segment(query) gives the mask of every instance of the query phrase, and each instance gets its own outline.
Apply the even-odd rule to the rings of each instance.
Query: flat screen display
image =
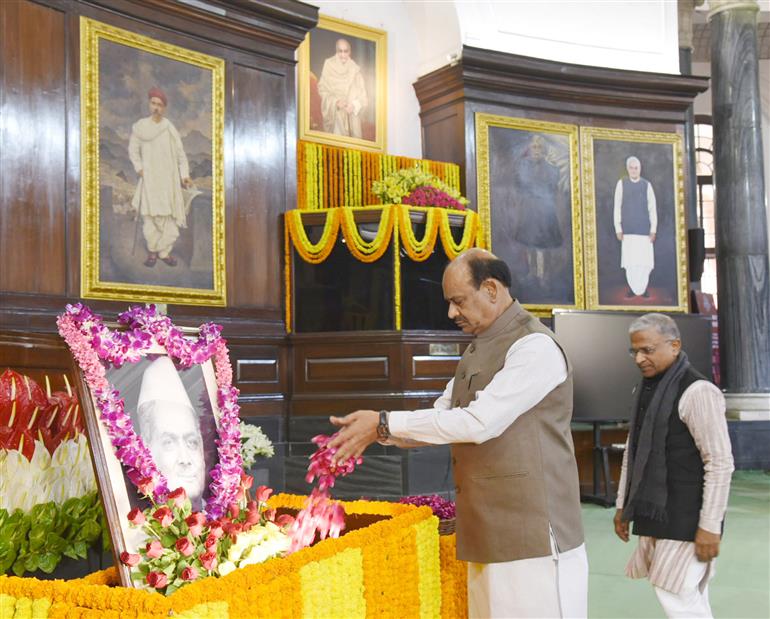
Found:
[[[641,379],[640,372],[627,352],[630,346],[628,329],[632,321],[643,313],[622,313],[591,311],[555,311],[553,319],[553,330],[573,366],[574,396],[573,421],[629,420],[631,415],[632,389]],[[694,314],[670,314],[680,328],[683,348],[695,369],[710,379],[712,375],[711,366],[711,317]]]

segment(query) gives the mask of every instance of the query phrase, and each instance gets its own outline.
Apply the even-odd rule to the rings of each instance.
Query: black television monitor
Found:
[[[630,345],[628,331],[631,321],[645,313],[555,310],[553,318],[553,330],[573,366],[574,398],[573,421],[630,420],[633,386],[641,380],[640,372],[627,352]],[[695,369],[710,379],[712,375],[711,364],[711,317],[695,314],[669,314],[677,324],[681,333],[683,348]]]

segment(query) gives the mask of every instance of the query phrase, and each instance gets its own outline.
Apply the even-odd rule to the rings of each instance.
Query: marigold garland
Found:
[[[311,243],[304,228],[300,211],[294,210],[286,212],[285,217],[286,224],[296,250],[305,262],[317,264],[326,260],[335,246],[340,226],[340,209],[330,209],[326,214],[326,219],[321,237],[316,244]]]
[[[440,214],[440,236],[445,253],[450,259],[454,259],[463,251],[473,246],[477,236],[478,217],[474,211],[465,211],[465,223],[462,237],[459,243],[455,243],[452,233],[449,218],[449,212],[445,209],[441,209]]]
[[[430,208],[411,207],[414,210],[418,210],[424,212],[426,217],[425,224],[425,232],[422,240],[418,241],[415,236],[412,226],[408,208],[398,207],[400,240],[408,256],[415,262],[421,262],[426,260],[433,252],[435,245],[438,229],[439,220],[437,219],[436,211],[440,209]]]
[[[363,616],[359,609],[364,608],[367,616],[394,617],[438,617],[440,611],[437,581],[439,571],[438,538],[435,518],[428,507],[416,508],[410,505],[356,501],[343,504],[348,514],[371,513],[387,517],[368,527],[352,531],[338,539],[329,539],[287,557],[240,569],[222,578],[198,580],[167,597],[149,591],[96,584],[114,582],[114,568],[74,581],[40,581],[32,578],[0,577],[0,607],[20,610],[48,608],[48,617],[87,616],[201,617],[205,616],[270,618],[277,617],[293,618],[311,615],[303,600],[320,595],[336,610],[346,609],[337,616]],[[279,495],[269,500],[270,507],[295,509],[303,504],[305,497]],[[363,584],[350,588],[350,581]],[[328,566],[336,566],[330,575]]]
[[[353,209],[347,208],[339,209],[341,213],[341,225],[343,234],[349,250],[353,256],[361,262],[370,263],[379,259],[387,250],[392,236],[394,219],[392,206],[387,205],[380,207],[365,207],[355,210],[381,210],[380,220],[377,233],[374,239],[370,242],[365,241],[360,235],[355,221]]]
[[[372,183],[399,169],[417,166],[434,175],[455,190],[460,191],[460,172],[457,164],[367,152],[355,149],[299,141],[297,157],[297,208],[301,210],[327,209],[343,205],[375,204],[379,201],[371,192]]]

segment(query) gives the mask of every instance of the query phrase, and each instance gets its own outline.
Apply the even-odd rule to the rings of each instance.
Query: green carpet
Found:
[[[712,609],[717,619],[770,618],[770,473],[758,471],[737,471],[733,477],[723,540],[716,566],[716,575],[710,585],[710,597]],[[632,580],[624,577],[624,567],[635,545],[634,535],[626,545],[615,536],[612,520],[616,510],[593,505],[583,505],[583,513],[590,570],[589,587],[589,618],[658,618],[664,615],[650,584],[646,579]]]

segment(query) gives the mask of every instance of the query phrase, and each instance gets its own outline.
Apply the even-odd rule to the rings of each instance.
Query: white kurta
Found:
[[[653,244],[649,235],[625,234],[622,228],[622,215],[623,183],[621,178],[616,185],[614,196],[614,203],[613,218],[616,234],[624,234],[621,243],[621,268],[625,270],[628,284],[635,295],[642,295],[645,291],[649,281],[649,276],[654,267],[654,257]],[[650,234],[656,234],[657,228],[657,212],[655,195],[652,184],[648,182],[647,187],[647,206],[650,225]]]
[[[389,416],[389,425],[394,444],[405,447],[421,444],[482,443],[498,436],[520,416],[532,408],[567,378],[567,368],[563,354],[551,338],[544,334],[536,333],[521,338],[510,347],[503,367],[483,390],[477,391],[475,399],[466,407],[451,407],[452,379],[432,408],[413,411],[392,411]],[[487,564],[469,563],[468,579],[469,591],[469,613],[471,617],[585,617],[587,613],[588,566],[584,544],[567,552],[558,552],[558,542],[552,536],[552,553],[548,556],[509,562]]]
[[[129,145],[129,156],[136,173],[142,172],[131,204],[143,217],[143,232],[149,251],[158,253],[161,258],[167,257],[179,235],[179,227],[186,227],[186,213],[181,180],[189,177],[189,165],[179,133],[171,122],[165,118],[156,123],[150,116],[139,120],[133,125]]]
[[[720,390],[710,382],[701,380],[695,382],[686,389],[679,400],[678,415],[687,427],[699,451],[704,464],[703,502],[701,507],[698,526],[706,531],[719,534],[727,506],[731,477],[734,465],[725,415],[725,400]],[[626,566],[626,575],[632,578],[648,578],[655,587],[658,597],[668,616],[710,616],[707,589],[708,582],[713,575],[715,559],[706,564],[697,560],[694,542],[663,539],[640,536],[637,547]],[[628,445],[626,445],[621,472],[616,507],[622,510],[625,500]],[[677,605],[682,608],[690,608],[695,614],[681,615],[676,609]]]
[[[361,138],[362,134],[361,113],[368,103],[364,81],[359,66],[351,58],[343,63],[335,55],[325,60],[318,86],[319,93],[321,98],[324,131],[340,135]],[[337,107],[338,101],[345,101],[353,107],[351,112]]]

